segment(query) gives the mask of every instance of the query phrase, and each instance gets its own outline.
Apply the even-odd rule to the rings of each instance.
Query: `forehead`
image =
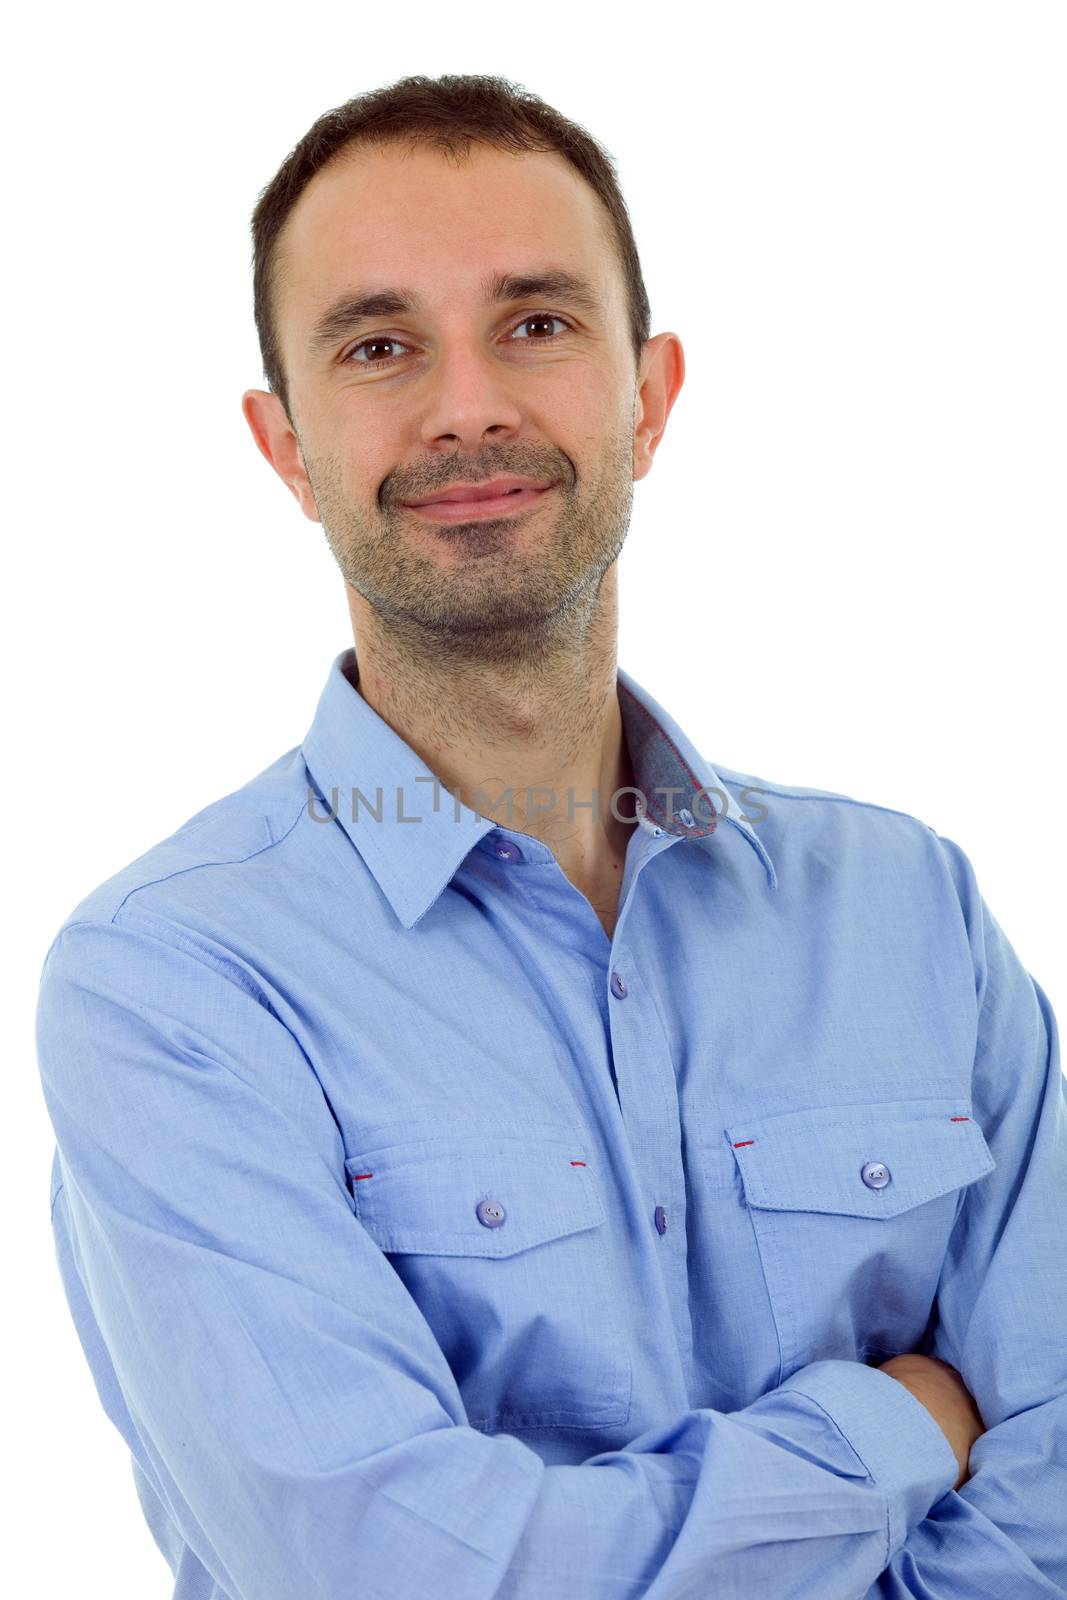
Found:
[[[276,261],[275,292],[279,325],[295,348],[319,311],[336,297],[360,285],[409,287],[434,308],[463,307],[479,297],[487,273],[538,270],[548,261],[595,281],[606,303],[624,291],[609,218],[597,195],[570,164],[555,152],[506,152],[474,144],[468,157],[456,161],[428,148],[389,145],[352,149],[318,172],[302,193],[282,230]]]

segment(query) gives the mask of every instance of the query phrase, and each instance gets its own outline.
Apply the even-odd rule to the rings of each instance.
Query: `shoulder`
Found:
[[[973,872],[963,851],[922,816],[878,800],[849,793],[788,783],[776,778],[730,768],[711,762],[728,797],[727,814],[750,823],[773,857],[777,869],[804,868],[818,862],[826,872],[864,876],[873,871],[897,874],[913,872],[958,896],[973,887]]]
[[[57,931],[47,954],[69,929],[91,925],[100,928],[135,919],[145,922],[173,923],[176,928],[224,924],[226,903],[236,903],[249,893],[258,877],[275,867],[307,810],[307,772],[299,746],[285,753],[235,790],[208,803],[163,838],[94,887],[73,906]]]

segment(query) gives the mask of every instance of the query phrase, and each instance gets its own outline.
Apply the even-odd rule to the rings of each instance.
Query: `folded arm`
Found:
[[[472,1429],[454,1376],[415,1300],[358,1219],[345,1180],[342,1136],[310,1062],[248,973],[168,924],[126,908],[113,921],[70,924],[54,942],[42,973],[37,1036],[42,1085],[57,1138],[56,1243],[68,1301],[105,1408],[185,1541],[231,1600],[340,1600],[357,1591],[368,1600],[594,1600],[714,1600],[716,1594],[790,1595],[791,1600],[855,1600],[957,1478],[957,1461],[935,1421],[899,1383],[860,1362],[818,1361],[740,1412],[695,1409],[578,1466],[549,1466],[519,1438]]]
[[[1061,1065],[1056,1021],[1046,994],[1028,974],[978,892],[972,867],[959,847],[941,838],[946,871],[951,872],[976,975],[976,1039],[972,1108],[996,1162],[995,1170],[965,1191],[938,1288],[937,1319],[929,1352],[955,1367],[975,1400],[987,1430],[972,1447],[969,1480],[940,1499],[910,1533],[863,1600],[1063,1600],[1067,1595],[1067,1093]]]

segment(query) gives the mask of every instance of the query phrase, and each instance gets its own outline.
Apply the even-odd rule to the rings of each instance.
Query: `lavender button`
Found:
[[[485,1226],[493,1228],[501,1226],[506,1218],[505,1209],[497,1202],[490,1199],[481,1199],[476,1208],[476,1214],[480,1223]]]
[[[862,1168],[861,1175],[863,1182],[869,1187],[876,1189],[884,1188],[891,1180],[890,1170],[882,1162],[869,1162]]]

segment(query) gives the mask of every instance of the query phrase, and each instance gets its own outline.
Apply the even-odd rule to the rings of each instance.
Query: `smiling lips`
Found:
[[[454,484],[430,497],[418,501],[404,502],[406,508],[429,520],[440,522],[457,522],[512,515],[532,504],[552,488],[553,484],[517,477],[502,477],[475,484]]]

